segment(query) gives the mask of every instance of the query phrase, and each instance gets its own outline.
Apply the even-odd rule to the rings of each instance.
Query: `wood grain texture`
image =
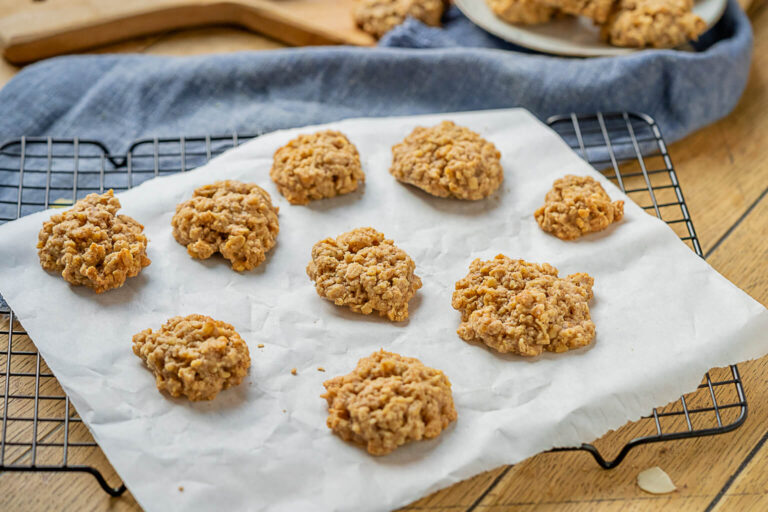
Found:
[[[768,423],[768,358],[740,365],[750,405],[750,416],[745,425],[732,433],[716,437],[640,447],[615,471],[603,471],[585,452],[541,454],[508,469],[500,468],[477,476],[413,503],[406,510],[462,511],[469,510],[495,512],[539,510],[680,510],[703,511],[724,490],[716,510],[766,509],[768,450],[764,445],[742,469],[745,460],[764,437]],[[704,250],[713,249],[709,263],[763,304],[768,304],[766,197],[755,203],[768,185],[768,163],[762,142],[768,126],[768,15],[764,7],[752,9],[756,35],[753,70],[745,96],[729,117],[671,146],[670,150]],[[72,510],[141,510],[129,494],[119,499],[109,499],[90,476],[9,474],[0,474],[0,510],[49,510],[52,503],[63,503]],[[171,33],[126,44],[125,50],[178,55],[276,47],[276,42],[237,30],[218,28]],[[637,472],[657,464],[667,471],[680,489],[671,496],[656,497],[643,494],[635,484]],[[632,423],[597,440],[596,445],[607,454],[615,453],[629,438],[648,432],[646,424]],[[98,449],[85,456],[85,460],[113,472]],[[723,489],[732,477],[733,485]],[[45,435],[57,436],[55,429]]]
[[[353,0],[130,0],[50,0],[46,2],[32,2],[13,0],[1,0],[0,39],[3,43],[5,59],[15,64],[21,64],[57,55],[75,52],[131,38],[185,28],[218,25],[233,25],[266,35],[291,45],[321,45],[338,44],[371,45],[375,39],[356,27],[351,15]]]

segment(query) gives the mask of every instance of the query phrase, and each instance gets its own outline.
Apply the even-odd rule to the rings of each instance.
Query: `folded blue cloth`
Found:
[[[380,116],[524,106],[541,118],[560,113],[628,110],[646,112],[656,118],[668,139],[676,139],[727,114],[735,106],[745,86],[751,58],[752,36],[749,21],[734,0],[730,2],[723,19],[699,41],[696,52],[653,50],[615,58],[573,59],[526,53],[481,31],[455,10],[448,11],[443,29],[429,28],[411,19],[387,35],[377,49],[337,47],[293,49],[183,58],[125,55],[98,55],[55,58],[27,67],[0,91],[0,140],[25,135],[76,136],[101,140],[114,152],[124,151],[133,139],[145,136],[220,134],[234,130],[251,133],[358,116]]]

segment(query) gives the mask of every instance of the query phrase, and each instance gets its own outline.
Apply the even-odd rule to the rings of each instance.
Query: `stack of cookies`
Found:
[[[544,23],[558,17],[570,15],[590,18],[601,27],[601,38],[612,45],[627,47],[637,47],[672,48],[691,40],[695,40],[706,28],[705,22],[698,16],[692,12],[693,0],[485,0],[496,16],[507,22],[515,24],[535,24]]]

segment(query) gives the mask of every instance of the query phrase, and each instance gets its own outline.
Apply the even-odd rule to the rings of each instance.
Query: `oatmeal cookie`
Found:
[[[38,237],[37,249],[41,265],[47,271],[60,272],[63,278],[71,284],[88,286],[98,293],[122,286],[128,277],[133,277],[152,262],[146,255],[147,239],[143,232],[144,226],[127,215],[116,215],[121,205],[111,189],[103,194],[90,194],[75,203],[71,209],[54,215],[44,223]]]
[[[545,197],[545,204],[534,212],[534,216],[542,229],[564,240],[572,240],[591,232],[600,231],[608,227],[611,223],[620,221],[623,217],[624,201],[611,202],[610,198],[598,181],[588,176],[580,176],[568,175],[555,181],[552,188]]]
[[[276,151],[270,175],[282,195],[292,204],[307,204],[312,200],[327,198],[356,191],[360,182],[364,182],[365,176],[362,170],[358,151],[345,135],[337,131],[326,130],[311,134],[301,135]]]
[[[525,356],[537,356],[544,350],[552,352],[562,352],[588,345],[595,336],[595,326],[590,317],[588,302],[592,297],[593,278],[586,273],[576,273],[560,279],[557,269],[548,264],[529,263],[523,260],[514,260],[500,254],[488,261],[477,259],[471,263],[468,275],[456,283],[452,301],[453,308],[461,312],[462,321],[457,332],[462,339],[471,342],[481,342],[500,352],[509,352]]]
[[[568,14],[587,17],[593,20],[598,24],[603,23],[607,20],[613,4],[616,0],[540,0],[541,4],[559,10],[563,13]]]
[[[693,0],[618,0],[606,22],[601,29],[601,37],[610,44],[627,47],[636,47],[673,48],[691,40],[696,40],[706,29],[706,23],[697,15],[692,12]]]
[[[518,24],[538,24],[550,21],[558,15],[558,10],[542,3],[541,0],[486,0],[488,5],[496,16],[507,23]]]
[[[429,128],[418,127],[400,143],[392,147],[393,158],[390,173],[398,180],[415,186],[435,196],[474,200],[482,199],[493,193],[503,182],[503,172],[500,162],[500,153],[494,145],[466,127],[457,126],[452,121],[444,121],[438,125]]]
[[[380,350],[367,357],[360,359],[352,373],[325,381],[326,393],[321,396],[327,400],[329,412],[326,425],[342,439],[364,446],[371,455],[386,455],[407,442],[437,437],[449,424],[457,419],[449,379],[439,370],[424,366],[419,360]]]
[[[190,256],[199,259],[206,259],[217,252],[230,261],[233,269],[237,271],[251,270],[261,264],[266,258],[266,254],[275,244],[279,230],[278,215],[279,207],[273,206],[269,194],[258,185],[230,180],[226,180],[196,188],[192,198],[178,205],[172,220],[173,234],[178,243],[185,246]]]
[[[194,314],[184,317],[178,316],[169,319],[157,332],[147,329],[133,336],[133,352],[140,357],[155,375],[158,390],[167,392],[174,397],[184,396],[193,401],[213,399],[219,391],[238,385],[246,375],[251,363],[248,347],[231,325],[200,314]]]
[[[444,0],[358,0],[353,15],[356,23],[361,29],[377,38],[381,37],[388,31],[404,22],[407,17],[412,17],[430,26],[439,26],[445,6]]]
[[[414,274],[415,263],[406,253],[381,233],[369,227],[355,229],[334,238],[327,238],[316,243],[312,250],[312,259],[305,271],[315,283],[317,293],[340,306],[346,306],[355,312],[369,314],[375,311],[393,321],[405,321],[408,317],[408,302],[422,285],[421,279]]]

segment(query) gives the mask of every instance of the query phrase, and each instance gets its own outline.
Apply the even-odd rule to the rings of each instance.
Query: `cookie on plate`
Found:
[[[304,134],[292,140],[275,152],[270,175],[281,194],[292,204],[304,205],[311,201],[354,192],[365,179],[357,149],[340,131],[326,130],[310,134]]]
[[[498,189],[503,180],[503,172],[500,160],[500,153],[493,144],[468,128],[457,125],[450,121],[444,121],[438,125],[430,127],[418,127],[400,143],[392,147],[393,158],[390,173],[398,180],[415,186],[434,196],[473,200],[483,199]]]
[[[568,175],[555,181],[552,188],[545,197],[545,204],[534,212],[534,216],[542,229],[564,240],[572,240],[589,233],[604,230],[612,223],[620,221],[623,217],[624,204],[622,200],[611,202],[610,198],[599,182],[588,176]]]
[[[608,18],[610,12],[615,0],[540,0],[541,4],[557,9],[563,13],[590,18],[599,24],[604,23]]]
[[[514,260],[500,254],[493,259],[485,261],[477,259],[472,262],[467,275],[456,283],[452,301],[453,308],[461,312],[461,324],[456,333],[465,341],[482,343],[499,352],[518,354],[524,356],[537,356],[544,351],[561,352],[589,345],[595,335],[595,326],[590,317],[588,302],[592,297],[593,278],[586,273],[576,273],[560,279],[557,269],[548,264],[529,263],[523,260]]]
[[[173,235],[177,242],[186,247],[190,256],[197,259],[207,259],[217,252],[230,261],[233,269],[237,271],[251,270],[261,264],[266,258],[266,254],[275,244],[279,230],[278,215],[279,207],[273,206],[269,194],[258,185],[231,180],[224,180],[200,187],[195,190],[192,198],[178,205],[172,219]]]
[[[644,48],[642,47],[669,48],[679,46],[690,40],[696,40],[706,29],[706,23],[697,15],[692,12],[693,0],[617,0],[606,22],[601,28],[601,36],[606,42],[618,46]]]
[[[353,14],[356,24],[364,31],[377,38],[381,37],[388,31],[404,22],[407,17],[412,17],[430,26],[439,26],[441,18],[445,8],[445,0],[358,0],[354,9]]]
[[[101,194],[90,194],[75,203],[71,209],[52,215],[39,232],[37,246],[40,263],[45,270],[61,273],[62,277],[71,284],[88,286],[98,293],[122,286],[128,277],[134,277],[151,262],[146,253],[148,240],[143,233],[144,226],[129,216],[116,214],[121,207],[120,202],[111,191]]]
[[[559,10],[543,3],[539,0],[486,0],[487,4],[495,15],[502,20],[508,23],[517,24],[538,24],[547,22],[558,16]]]
[[[146,329],[133,336],[133,352],[143,360],[149,369],[154,372],[158,390],[165,391],[174,397],[184,396],[193,401],[213,399],[221,391],[240,384],[247,373],[251,363],[248,346],[231,325],[204,315],[193,314],[185,317],[179,316],[171,318],[157,331]]]
[[[332,301],[339,306],[346,306],[356,313],[370,314],[374,312],[393,321],[405,321],[408,317],[408,302],[422,285],[421,279],[415,273],[415,264],[408,254],[379,232],[370,227],[358,228],[334,238],[327,238],[316,243],[312,249],[312,259],[305,271],[314,282],[318,295]]]
[[[359,360],[356,367],[351,373],[325,381],[326,393],[321,396],[327,400],[328,410],[327,426],[342,439],[364,446],[371,455],[386,455],[407,442],[435,438],[457,418],[449,379],[439,370],[425,366],[419,360],[381,350]]]

